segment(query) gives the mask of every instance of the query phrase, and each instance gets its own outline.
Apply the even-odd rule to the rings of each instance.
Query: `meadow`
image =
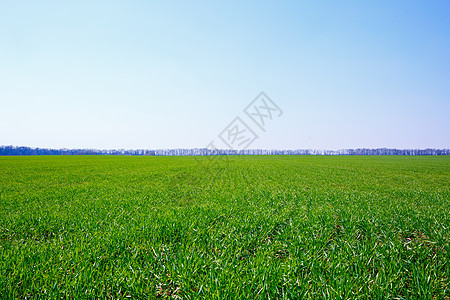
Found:
[[[450,203],[450,156],[240,156],[218,157],[86,156],[31,156],[27,157],[0,157],[0,299],[104,299],[427,299],[450,299]]]

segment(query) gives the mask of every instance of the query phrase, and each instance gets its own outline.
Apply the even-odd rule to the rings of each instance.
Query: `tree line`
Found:
[[[35,148],[20,146],[0,146],[0,156],[19,156],[42,155],[143,155],[166,156],[196,156],[219,155],[412,155],[450,155],[450,149],[400,149],[378,148],[374,149],[366,148],[352,149],[330,150],[299,149],[295,150],[275,150],[253,149],[243,150],[221,149],[196,148],[190,149],[157,149],[153,150],[145,149],[130,150],[120,149],[107,150],[91,149],[59,149]]]

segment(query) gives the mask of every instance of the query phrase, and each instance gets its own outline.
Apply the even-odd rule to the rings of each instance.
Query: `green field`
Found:
[[[450,157],[334,156],[261,156],[201,157],[38,156],[34,157],[0,157],[0,299],[75,298],[252,299],[450,299]]]

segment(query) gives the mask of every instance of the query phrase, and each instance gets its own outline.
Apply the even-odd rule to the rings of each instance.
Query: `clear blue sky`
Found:
[[[219,141],[217,136],[237,115],[247,122],[243,109],[263,90],[283,111],[283,115],[269,123],[265,132],[255,130],[260,137],[250,148],[306,149],[330,149],[370,147],[423,148],[450,148],[450,1],[247,1],[70,1],[1,1],[0,6],[0,145],[21,145],[37,147],[70,148],[181,148],[204,147],[211,141]]]

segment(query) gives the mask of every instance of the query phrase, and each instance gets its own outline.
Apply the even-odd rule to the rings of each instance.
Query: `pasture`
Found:
[[[217,157],[85,156],[36,156],[32,157],[0,157],[0,299],[69,298],[164,299],[450,299],[450,294],[450,196],[450,157],[370,156],[239,156]]]

